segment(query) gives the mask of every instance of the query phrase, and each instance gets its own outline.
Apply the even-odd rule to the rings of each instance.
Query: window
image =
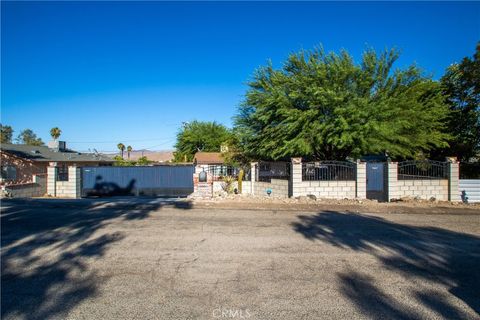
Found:
[[[62,166],[57,167],[57,181],[68,181],[68,167],[66,164],[60,165]]]
[[[16,180],[16,167],[14,166],[9,165],[5,166],[2,166],[1,169],[1,176],[2,180]]]

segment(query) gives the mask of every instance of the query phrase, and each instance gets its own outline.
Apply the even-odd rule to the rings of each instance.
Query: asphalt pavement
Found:
[[[55,200],[3,201],[1,216],[1,269],[2,273],[1,308],[2,319],[437,319],[480,319],[480,214],[375,214],[344,211],[332,207],[321,211],[281,210],[265,210],[192,207],[188,201],[172,199],[129,199],[102,200]]]

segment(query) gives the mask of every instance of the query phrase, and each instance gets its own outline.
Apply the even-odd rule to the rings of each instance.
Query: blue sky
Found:
[[[321,43],[327,51],[347,49],[357,60],[364,49],[370,46],[378,50],[395,46],[403,52],[396,67],[405,66],[415,62],[436,78],[440,77],[448,65],[473,54],[476,42],[480,40],[480,2],[455,3],[443,2],[404,2],[398,3],[376,2],[305,2],[301,3],[279,2],[208,2],[198,3],[139,2],[1,2],[1,123],[13,126],[16,136],[22,129],[31,128],[45,141],[49,140],[49,129],[58,125],[63,131],[62,138],[72,147],[82,151],[91,148],[107,151],[116,149],[117,141],[132,145],[134,149],[169,149],[173,147],[175,136],[183,120],[215,120],[229,126],[246,89],[245,83],[256,69],[270,59],[278,67],[288,54],[303,48],[309,49]]]

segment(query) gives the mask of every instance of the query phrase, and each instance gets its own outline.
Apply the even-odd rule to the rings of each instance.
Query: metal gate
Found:
[[[387,167],[385,163],[381,162],[366,162],[366,169],[367,173],[366,178],[367,187],[366,187],[368,199],[375,199],[379,201],[387,201],[387,194],[385,186],[386,178],[387,178],[386,169]]]
[[[193,193],[193,181],[194,165],[164,165],[160,166],[144,166],[122,167],[82,167],[82,196],[103,196],[126,195],[169,196],[186,196]]]

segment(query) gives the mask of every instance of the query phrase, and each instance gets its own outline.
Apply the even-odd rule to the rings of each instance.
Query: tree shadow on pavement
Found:
[[[325,211],[314,215],[306,215],[298,216],[299,221],[292,224],[294,229],[308,239],[313,241],[318,240],[343,248],[370,254],[375,257],[389,270],[400,274],[407,279],[419,278],[447,287],[450,294],[461,300],[478,314],[480,313],[480,237],[439,228],[414,226],[399,224],[377,217],[366,215]],[[374,279],[365,273],[352,270],[338,275],[340,280],[342,293],[360,308],[362,312],[370,317],[403,319],[422,318],[404,301],[396,301],[375,285]],[[450,297],[443,295],[439,292],[429,292],[417,291],[412,298],[418,304],[445,318],[465,318],[465,313],[452,303]]]
[[[156,200],[138,201],[138,199],[109,201],[69,200],[34,200],[22,201],[14,200],[2,201],[1,222],[1,286],[1,319],[14,318],[40,319],[63,318],[76,305],[89,298],[94,298],[105,279],[89,267],[88,263],[103,256],[110,247],[127,236],[122,232],[106,233],[102,230],[106,225],[123,221],[144,219],[149,217],[150,213],[161,208],[165,204]],[[191,209],[191,204],[184,202],[178,204],[172,203],[176,208]]]

